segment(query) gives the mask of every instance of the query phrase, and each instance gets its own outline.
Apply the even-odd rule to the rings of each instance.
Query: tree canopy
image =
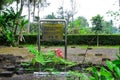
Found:
[[[103,27],[102,22],[104,21],[103,17],[98,14],[99,15],[97,15],[93,17],[92,16],[91,22],[92,20],[92,27],[93,25],[92,30],[95,31],[96,35],[97,34],[101,31],[102,31]]]
[[[11,4],[14,0],[0,0],[0,10],[2,10],[4,6]]]

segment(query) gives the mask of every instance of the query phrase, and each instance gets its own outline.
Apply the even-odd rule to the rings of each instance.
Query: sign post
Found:
[[[64,41],[65,45],[65,52],[64,56],[66,60],[67,58],[67,37],[66,24],[67,26],[66,20],[62,19],[43,19],[41,20],[40,21],[38,31],[38,52],[40,52],[41,48],[40,40],[41,41]],[[42,39],[40,36],[42,33]]]

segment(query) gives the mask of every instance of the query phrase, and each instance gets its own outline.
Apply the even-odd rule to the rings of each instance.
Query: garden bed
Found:
[[[1,55],[0,56],[0,60],[1,64],[0,69],[0,79],[3,80],[7,80],[5,79],[10,80],[24,80],[22,79],[27,80],[37,79],[41,80],[43,79],[47,79],[51,78],[51,75],[53,79],[56,80],[60,79],[61,80],[65,80],[68,75],[69,78],[69,74],[66,72],[71,71],[82,71],[83,68],[89,68],[87,67],[97,66],[95,67],[99,66],[103,66],[104,65],[96,64],[89,64],[91,63],[87,64],[89,63],[85,64],[79,64],[72,66],[67,67],[61,70],[61,67],[65,67],[65,65],[59,65],[58,64],[59,68],[58,67],[54,67],[55,69],[58,68],[57,70],[60,71],[66,71],[61,73],[58,72],[58,75],[56,75],[57,72],[54,73],[44,72],[43,71],[39,72],[31,69],[27,70],[25,69],[28,68],[24,65],[21,65],[21,63],[28,63],[26,62],[21,62],[20,60],[24,59],[20,56],[15,56],[8,54],[7,55],[3,54]]]
[[[31,54],[30,53],[27,48],[23,48],[11,47],[0,47],[0,63],[1,63],[0,67],[0,71],[2,75],[1,74],[0,80],[25,80],[23,79],[28,80],[32,80],[36,78],[37,79],[38,77],[34,76],[33,74],[34,72],[38,72],[38,70],[34,71],[32,70],[28,70],[30,69],[26,70],[25,71],[24,66],[20,67],[21,62],[27,62],[31,60],[34,56]],[[103,48],[101,49],[97,48],[99,49],[94,49],[90,50],[87,52],[86,61],[89,59],[92,60],[96,58],[100,58],[101,60],[101,61],[105,62],[107,60],[111,60],[115,59],[115,56],[111,56],[118,52],[118,49],[107,49]],[[79,60],[83,59],[85,52],[84,54],[85,50],[86,49],[76,48],[68,48],[68,58],[70,61],[74,61],[79,62],[78,60]],[[75,71],[80,71],[84,68],[87,68],[93,66],[105,66],[101,63],[100,65],[99,62],[94,64],[95,63],[90,62],[86,62],[82,64],[80,63],[76,65],[69,67],[66,68],[61,70],[61,68],[59,67],[57,67],[59,71],[60,68],[60,71],[65,71],[65,72],[70,70]],[[48,48],[43,48],[43,51],[52,50],[56,49],[55,48],[51,48],[47,47]],[[104,55],[96,56],[94,55],[97,54],[101,54],[101,53]],[[39,80],[44,78],[46,77],[39,77],[39,79]],[[64,80],[66,78],[62,77],[61,77],[62,79],[60,80]],[[63,67],[66,65],[60,65],[58,66],[63,66]],[[110,57],[109,54],[112,54]],[[3,76],[4,73],[6,76]],[[81,53],[82,55],[82,56],[80,55]],[[9,77],[6,77],[7,75]],[[63,50],[62,47],[61,49]],[[108,53],[108,57],[107,55]],[[55,80],[57,80],[56,78]],[[48,78],[49,80],[49,77]]]

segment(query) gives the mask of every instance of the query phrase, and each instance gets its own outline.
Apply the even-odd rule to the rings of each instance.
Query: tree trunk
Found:
[[[16,3],[16,12],[18,12],[18,7],[19,1],[17,0]]]
[[[33,5],[33,23],[35,19],[35,13],[36,1],[34,0]],[[35,29],[33,24],[33,28],[32,26],[33,30],[32,31],[34,34],[34,29]]]
[[[99,35],[97,33],[97,46],[99,46]]]
[[[28,23],[27,32],[29,35],[30,31],[30,0],[28,0],[28,21],[29,19]]]
[[[74,18],[72,13],[72,28],[74,28]]]
[[[41,0],[39,0],[38,3],[38,23],[39,25],[40,16],[39,18],[40,10],[39,12],[40,8],[40,4]]]
[[[33,12],[33,20],[34,22],[35,14],[35,6],[36,8],[35,3],[36,3],[35,0],[34,0],[33,7],[34,5]]]
[[[74,28],[74,21],[73,23],[74,19],[74,2],[75,1],[71,0],[71,5],[72,17],[72,28]]]
[[[19,34],[17,44],[18,47],[20,43],[21,40],[21,42],[24,41],[25,43],[24,35],[23,37],[22,30],[24,28],[21,28]]]
[[[24,0],[21,0],[20,12],[20,16],[22,13],[24,4]]]
[[[23,10],[24,0],[21,0],[21,3],[20,10],[18,11],[19,13],[18,19],[21,15]],[[14,35],[15,37],[17,30],[18,26],[18,22],[15,26]]]

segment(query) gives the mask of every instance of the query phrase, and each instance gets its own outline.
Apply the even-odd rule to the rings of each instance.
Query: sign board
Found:
[[[63,39],[63,32],[64,26],[63,28],[64,25],[60,23],[42,23],[42,29],[43,31],[42,32],[43,36],[42,37],[43,41],[62,41]]]
[[[57,41],[64,42],[65,46],[64,47],[65,52],[64,56],[66,60],[67,58],[67,30],[66,32],[67,28],[66,25],[67,27],[67,23],[65,19],[41,19],[39,23],[38,30],[38,52],[42,51],[41,50],[41,41],[54,41],[52,42]],[[41,35],[42,32],[42,40],[40,36]]]

